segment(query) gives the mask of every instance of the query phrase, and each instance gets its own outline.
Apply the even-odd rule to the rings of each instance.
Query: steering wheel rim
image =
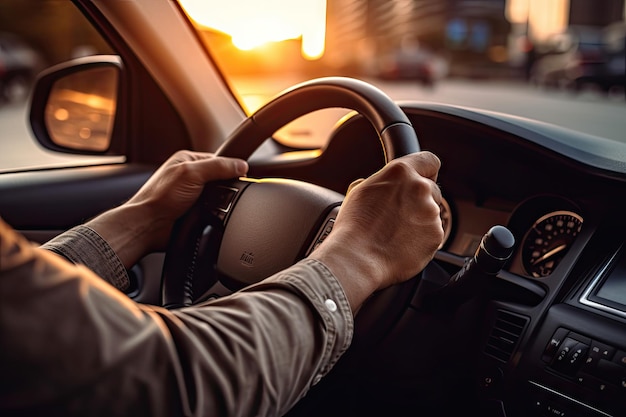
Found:
[[[377,132],[382,143],[386,163],[398,157],[420,151],[419,144],[414,130],[407,116],[397,104],[381,90],[370,84],[360,80],[346,77],[325,77],[302,82],[284,91],[270,101],[241,123],[217,151],[216,155],[247,159],[266,139],[283,126],[299,117],[317,110],[336,107],[354,110],[365,117]]]
[[[277,96],[241,123],[218,150],[215,155],[248,159],[257,148],[278,129],[301,116],[325,108],[339,107],[354,110],[366,118],[378,133],[387,164],[394,159],[420,150],[416,134],[407,116],[397,104],[381,90],[368,83],[356,79],[343,77],[327,77],[312,80],[293,86]],[[162,304],[169,308],[176,308],[193,304],[195,295],[193,289],[199,279],[220,280],[212,274],[220,261],[219,252],[223,250],[226,220],[212,205],[224,198],[221,194],[215,195],[216,186],[220,194],[226,190],[252,188],[251,183],[238,180],[208,184],[198,201],[175,225],[166,254],[162,280]],[[323,200],[337,211],[342,199],[337,204],[338,197],[324,195]],[[308,191],[318,199],[329,190]],[[241,200],[234,198],[229,204],[229,210]],[[280,185],[273,183],[264,187],[292,186],[281,182]],[[263,182],[255,182],[254,187],[262,186]],[[286,265],[275,268],[277,273]],[[282,189],[291,192],[291,188]],[[254,227],[249,225],[243,229]],[[209,252],[206,247],[213,248]]]

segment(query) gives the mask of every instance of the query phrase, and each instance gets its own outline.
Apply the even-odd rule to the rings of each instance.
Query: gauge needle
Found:
[[[547,252],[533,262],[532,261],[532,265],[536,265],[540,262],[544,261],[554,255],[560,252],[566,248],[568,246],[565,244],[561,244],[563,245],[558,246]]]

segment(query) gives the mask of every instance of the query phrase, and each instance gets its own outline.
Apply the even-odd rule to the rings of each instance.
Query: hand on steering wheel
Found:
[[[224,156],[246,159],[270,136],[285,124],[304,114],[327,107],[342,107],[355,110],[368,119],[378,134],[388,166],[365,181],[349,196],[344,210],[338,211],[345,195],[308,183],[283,179],[242,179],[207,185],[197,204],[180,221],[172,237],[166,258],[163,281],[163,304],[169,307],[178,307],[204,300],[218,285],[232,291],[256,282],[297,262],[319,246],[313,256],[327,263],[336,275],[352,277],[341,284],[356,287],[351,301],[355,310],[371,292],[413,277],[433,256],[443,236],[438,206],[439,191],[435,183],[440,160],[428,152],[421,153],[415,132],[404,112],[387,96],[375,87],[354,79],[333,77],[320,79],[301,84],[280,95],[243,122],[216,154]],[[356,258],[361,270],[346,274],[344,260]],[[336,224],[333,239],[319,245],[332,225]],[[359,282],[355,275],[367,280]]]

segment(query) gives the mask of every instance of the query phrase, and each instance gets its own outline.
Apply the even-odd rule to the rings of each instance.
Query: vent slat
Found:
[[[515,348],[528,322],[528,318],[523,316],[517,315],[507,311],[502,310],[498,310],[495,322],[487,341],[484,351],[487,354],[503,362],[508,362],[512,356]]]

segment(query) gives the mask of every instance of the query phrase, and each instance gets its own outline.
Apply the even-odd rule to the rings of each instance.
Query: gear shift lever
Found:
[[[475,254],[471,257],[467,258],[462,268],[456,273],[450,277],[440,274],[423,273],[414,300],[414,304],[421,308],[432,309],[437,309],[457,306],[472,298],[480,293],[488,277],[496,275],[504,265],[513,252],[515,241],[513,234],[505,227],[497,225],[491,228],[482,238]]]

